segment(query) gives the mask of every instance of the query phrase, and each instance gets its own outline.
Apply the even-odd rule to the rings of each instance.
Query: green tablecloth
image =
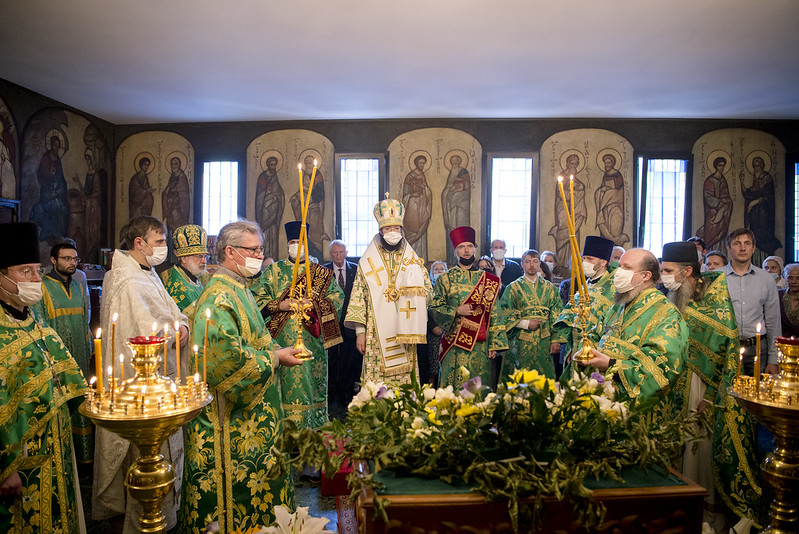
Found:
[[[384,470],[374,475],[374,480],[383,484],[385,486],[378,492],[382,495],[424,495],[469,493],[473,490],[472,486],[462,483],[449,484],[438,479],[432,479],[410,476],[398,476],[392,471]],[[651,468],[646,472],[638,468],[630,468],[622,471],[623,484],[611,479],[586,479],[584,483],[587,488],[594,489],[634,488],[664,486],[674,486],[685,485],[684,481],[672,474],[656,466]]]

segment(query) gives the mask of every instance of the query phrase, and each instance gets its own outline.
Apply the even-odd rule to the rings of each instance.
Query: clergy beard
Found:
[[[640,285],[642,286],[636,287],[625,293],[616,293],[614,297],[614,304],[617,304],[625,306],[634,301],[641,292],[649,286]]]
[[[396,245],[391,245],[385,241],[382,234],[378,234],[380,235],[380,247],[385,250],[391,252],[398,251],[404,244],[405,240],[404,236]]]
[[[66,271],[63,271],[54,266],[54,270],[65,279],[69,279],[76,272],[76,268],[74,267],[69,268],[69,266]]]
[[[694,294],[694,290],[690,285],[683,282],[677,290],[669,291],[668,296],[669,300],[677,307],[681,314],[684,312],[688,304],[692,301]]]

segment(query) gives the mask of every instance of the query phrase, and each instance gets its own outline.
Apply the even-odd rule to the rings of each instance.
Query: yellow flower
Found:
[[[468,404],[464,404],[459,407],[455,412],[456,416],[460,417],[464,417],[464,418],[477,413],[480,413],[480,409],[474,405]]]
[[[436,417],[436,410],[432,408],[425,408],[425,410],[428,414],[428,420],[432,423],[439,426],[442,424]]]

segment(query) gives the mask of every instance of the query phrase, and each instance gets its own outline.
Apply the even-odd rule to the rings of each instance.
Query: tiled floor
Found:
[[[330,520],[326,527],[333,532],[337,532],[337,517],[335,497],[321,496],[320,484],[298,479],[295,475],[295,497],[297,506],[309,507],[308,513],[313,517],[324,517]],[[81,492],[85,513],[88,534],[117,534],[107,521],[95,521],[91,519],[91,486],[92,478],[90,468],[86,472],[82,469],[80,473]],[[169,534],[184,534],[172,532]]]

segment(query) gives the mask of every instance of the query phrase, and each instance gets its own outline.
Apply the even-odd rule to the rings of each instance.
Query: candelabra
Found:
[[[761,467],[764,478],[772,489],[773,497],[769,511],[769,525],[760,533],[783,534],[799,532],[799,424],[799,339],[779,337],[776,343],[781,353],[779,377],[759,374],[759,364],[753,377],[738,375],[729,391],[739,404],[755,416],[775,436],[775,450],[766,456]]]
[[[160,451],[165,440],[187,422],[194,418],[212,399],[205,382],[201,381],[199,375],[174,381],[158,373],[159,359],[164,352],[166,341],[165,337],[149,336],[141,336],[128,339],[127,344],[134,353],[131,362],[135,370],[134,376],[127,380],[117,380],[109,375],[110,387],[99,393],[91,389],[78,410],[97,425],[117,434],[135,445],[139,451],[139,456],[129,469],[125,483],[131,496],[142,504],[143,512],[139,522],[139,530],[143,533],[162,533],[166,531],[166,519],[161,510],[163,499],[174,486],[175,474],[172,466],[163,456]]]
[[[301,351],[295,354],[296,358],[303,361],[308,361],[314,359],[313,353],[306,348],[303,339],[304,321],[310,319],[308,312],[311,306],[311,305],[300,300],[291,303],[291,308],[294,313],[293,317],[296,323],[296,340],[293,348]]]

